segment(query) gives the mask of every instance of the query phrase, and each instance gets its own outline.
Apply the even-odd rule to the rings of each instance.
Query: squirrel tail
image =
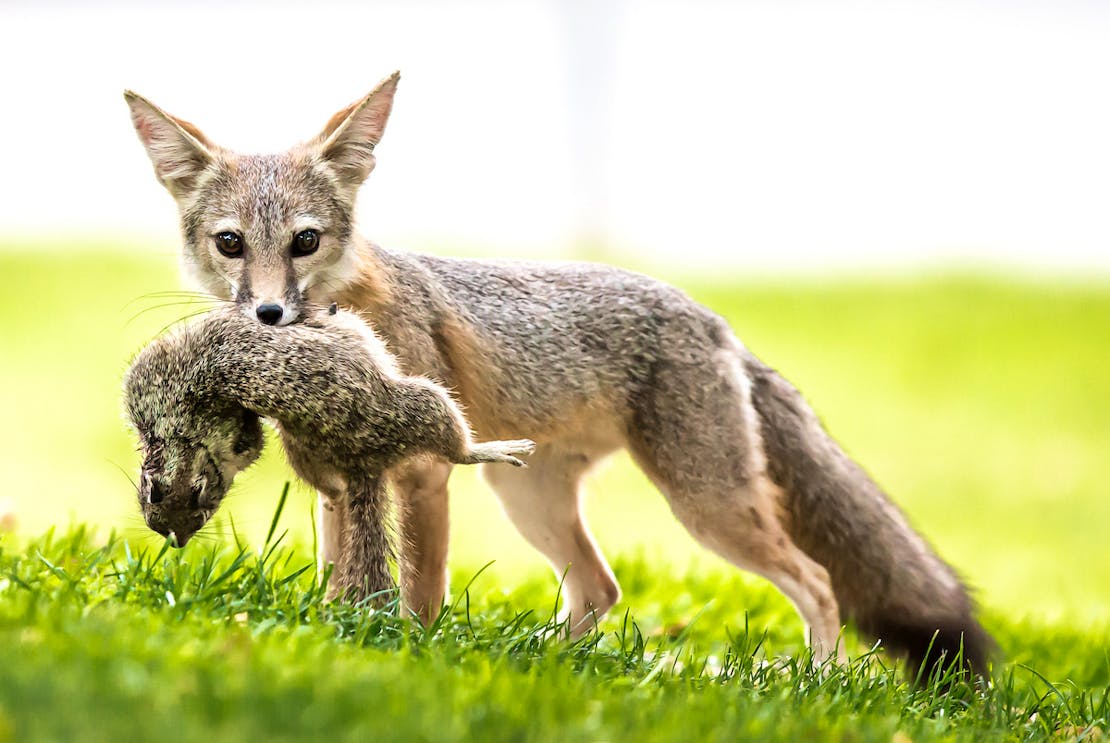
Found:
[[[533,452],[535,448],[535,442],[526,439],[518,440],[496,441],[472,444],[465,457],[456,463],[463,464],[494,463],[505,463],[520,467],[526,466],[525,462],[519,458]]]

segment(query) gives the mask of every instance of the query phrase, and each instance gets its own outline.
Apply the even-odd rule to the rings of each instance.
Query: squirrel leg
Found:
[[[344,513],[343,548],[329,590],[329,597],[358,601],[375,596],[375,603],[384,603],[386,593],[396,588],[388,565],[391,551],[386,525],[386,494],[384,479],[377,476],[360,487],[350,487]]]

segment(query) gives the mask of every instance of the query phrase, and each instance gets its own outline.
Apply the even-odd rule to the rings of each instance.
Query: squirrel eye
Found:
[[[164,500],[165,492],[160,483],[156,480],[152,479],[150,482],[148,498],[150,504],[159,504]]]
[[[310,254],[316,251],[319,246],[319,233],[315,230],[310,229],[300,232],[295,236],[292,247],[293,256],[302,256]]]
[[[232,232],[222,232],[215,235],[215,240],[217,248],[222,255],[231,258],[238,258],[242,256],[242,240],[240,236]]]

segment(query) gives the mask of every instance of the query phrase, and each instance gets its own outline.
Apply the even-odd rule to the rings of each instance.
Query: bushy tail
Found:
[[[495,441],[472,444],[467,455],[459,464],[496,463],[506,463],[521,467],[526,465],[519,457],[528,455],[534,451],[536,443],[527,439],[515,440]]]
[[[982,675],[995,643],[974,617],[974,602],[957,574],[908,523],[901,511],[823,429],[818,419],[797,390],[773,370],[748,353],[743,362],[752,382],[753,403],[760,419],[770,477],[785,491],[789,517],[788,532],[798,546],[828,570],[843,622],[852,619],[861,631],[881,640],[885,648],[906,658],[915,677],[928,677],[940,669],[947,670],[961,651],[963,665]]]

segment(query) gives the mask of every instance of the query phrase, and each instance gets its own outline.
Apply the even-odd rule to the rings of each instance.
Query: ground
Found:
[[[772,587],[701,552],[670,518],[662,498],[619,456],[592,480],[591,520],[626,594],[596,635],[574,645],[563,641],[552,621],[558,583],[513,532],[472,470],[453,479],[453,608],[432,631],[420,631],[393,612],[322,604],[312,575],[310,493],[294,482],[275,526],[274,514],[288,474],[277,447],[241,482],[210,537],[170,553],[142,527],[130,482],[138,459],[119,413],[119,380],[130,353],[172,320],[196,309],[158,292],[177,285],[173,255],[122,254],[91,246],[83,251],[0,252],[0,406],[8,421],[0,435],[0,544],[0,740],[220,739],[541,740],[647,740],[824,739],[871,740],[1096,739],[1110,727],[1110,511],[1104,486],[1106,433],[1110,428],[1110,287],[1103,284],[948,274],[910,279],[787,282],[681,280],[677,283],[726,317],[750,348],[800,386],[839,441],[868,468],[944,555],[976,586],[985,621],[1002,649],[990,687],[913,691],[890,659],[847,634],[853,666],[813,671],[806,663],[799,620]]]

